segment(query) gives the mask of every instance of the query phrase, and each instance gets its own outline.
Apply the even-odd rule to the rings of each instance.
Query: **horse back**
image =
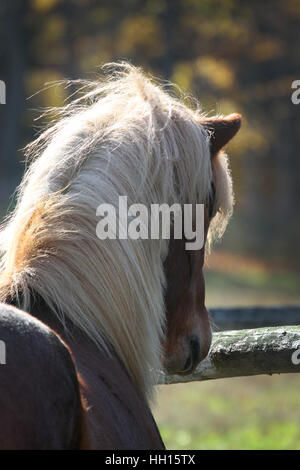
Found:
[[[61,339],[48,327],[30,315],[6,304],[0,304],[0,338],[2,349],[2,361],[0,357],[0,414],[1,418],[0,437],[0,449],[67,449],[78,448],[82,439],[81,432],[84,418],[77,374],[69,349]]]

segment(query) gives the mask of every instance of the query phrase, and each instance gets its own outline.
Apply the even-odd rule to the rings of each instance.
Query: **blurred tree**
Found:
[[[26,14],[28,7],[26,3],[19,0],[13,2],[6,2],[1,5],[1,21],[5,39],[5,46],[1,58],[1,79],[5,81],[6,85],[6,104],[1,106],[0,126],[1,130],[0,139],[1,171],[1,182],[0,197],[7,196],[13,192],[15,184],[15,178],[20,176],[21,170],[17,164],[16,155],[16,150],[23,136],[22,119],[25,108],[24,79],[25,70],[27,65],[26,60],[26,49],[24,46],[24,37],[26,33],[23,19]],[[2,45],[4,45],[3,37],[1,38]]]

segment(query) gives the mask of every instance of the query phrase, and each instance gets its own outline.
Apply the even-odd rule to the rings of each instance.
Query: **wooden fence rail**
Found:
[[[210,315],[215,331],[238,330],[245,329],[258,328],[272,326],[277,326],[300,325],[300,306],[273,306],[271,307],[252,307],[230,308],[218,308],[210,310]]]
[[[183,383],[194,381],[199,381],[223,378],[258,375],[265,374],[300,373],[300,325],[300,307],[277,307],[259,308],[224,309],[215,309],[211,311],[215,329],[223,330],[230,329],[232,331],[224,331],[214,332],[213,342],[209,356],[199,365],[193,374],[184,376],[178,375],[170,376],[160,373],[159,384]],[[283,325],[291,323],[295,326],[277,326],[268,327],[264,325]],[[250,325],[256,327],[252,329],[246,329]],[[262,325],[266,327],[257,328]]]

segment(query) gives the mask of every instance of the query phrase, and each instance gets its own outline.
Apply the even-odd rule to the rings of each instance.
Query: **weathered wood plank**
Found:
[[[300,372],[300,364],[293,363],[292,357],[300,362],[300,326],[289,326],[287,327],[274,327],[221,332],[214,334],[213,342],[209,356],[198,367],[193,374],[184,376],[174,375],[175,376],[160,375],[160,383],[180,383],[234,377],[266,374],[295,373]]]

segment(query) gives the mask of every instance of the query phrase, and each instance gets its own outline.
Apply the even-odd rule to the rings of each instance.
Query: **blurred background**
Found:
[[[2,0],[0,4],[0,79],[6,83],[6,105],[0,104],[0,219],[14,206],[13,194],[24,171],[24,159],[21,148],[32,140],[40,124],[34,121],[43,107],[62,105],[67,96],[62,86],[47,88],[46,83],[67,78],[96,78],[100,64],[110,61],[124,59],[143,67],[147,72],[175,83],[187,94],[196,97],[208,114],[238,112],[243,115],[243,126],[238,135],[228,147],[236,197],[235,214],[223,239],[209,258],[206,270],[207,306],[300,304],[300,248],[299,244],[300,222],[299,214],[300,190],[300,107],[291,102],[292,82],[300,78],[300,2],[296,0],[271,0],[247,2],[240,0],[65,0]],[[208,449],[275,449],[300,448],[299,378],[295,375],[220,380],[204,383],[160,387],[153,410],[167,447],[175,449],[195,448]]]

